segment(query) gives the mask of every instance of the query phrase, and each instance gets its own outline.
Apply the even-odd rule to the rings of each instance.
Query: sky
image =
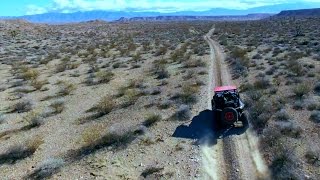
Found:
[[[182,11],[204,11],[213,8],[243,9],[245,9],[262,6],[286,3],[304,2],[308,3],[313,2],[320,2],[320,0],[0,0],[0,16],[17,16],[39,14],[50,12],[59,12],[66,13],[80,11],[101,10],[118,11],[122,10],[141,11],[173,12]]]

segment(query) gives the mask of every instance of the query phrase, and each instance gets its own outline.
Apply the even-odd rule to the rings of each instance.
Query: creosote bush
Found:
[[[114,73],[108,71],[104,71],[100,70],[101,71],[97,72],[96,76],[98,80],[99,83],[107,83],[112,80],[113,76],[114,78]]]
[[[300,98],[304,97],[302,96],[305,95],[309,93],[311,89],[309,88],[311,87],[306,84],[300,84],[296,85],[293,89],[293,93],[297,96],[296,97]]]
[[[192,116],[192,114],[189,106],[187,105],[181,105],[177,111],[173,116],[173,118],[174,120],[183,121],[189,120]]]
[[[32,110],[32,105],[30,101],[24,100],[19,102],[18,102],[11,107],[12,110],[10,111],[13,112],[22,113],[27,112],[31,110]]]
[[[144,126],[149,127],[153,126],[154,125],[158,122],[161,121],[162,118],[161,115],[155,114],[149,114],[146,118],[146,119],[143,123]]]
[[[59,86],[60,89],[59,90],[58,95],[64,96],[69,95],[75,90],[76,90],[76,86],[73,84],[68,82],[64,82],[64,81],[60,83]]]
[[[108,96],[103,97],[95,106],[94,106],[92,110],[96,112],[99,116],[103,116],[109,114],[114,108],[115,110],[116,104],[112,98]]]

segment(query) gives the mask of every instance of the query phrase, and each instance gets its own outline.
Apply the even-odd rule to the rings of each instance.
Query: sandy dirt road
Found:
[[[201,146],[202,164],[203,175],[202,179],[257,179],[269,179],[268,170],[259,152],[258,145],[258,139],[250,128],[245,131],[240,130],[236,128],[224,130],[221,132],[211,132],[203,138]],[[237,84],[232,82],[230,73],[229,73],[227,64],[225,60],[225,55],[223,50],[219,44],[211,38],[215,28],[212,28],[204,37],[208,44],[209,44],[211,53],[209,79],[207,108],[211,110],[211,101],[213,94],[213,88],[216,86]]]

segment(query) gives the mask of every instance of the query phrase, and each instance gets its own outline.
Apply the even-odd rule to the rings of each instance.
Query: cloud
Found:
[[[28,14],[34,13],[45,12],[72,12],[79,11],[100,10],[119,11],[123,10],[146,11],[150,11],[169,12],[194,10],[201,11],[208,10],[212,8],[221,8],[240,9],[244,9],[267,5],[271,5],[289,2],[288,0],[232,0],[234,1],[226,0],[197,0],[199,1],[191,0],[53,0],[51,4],[46,7],[38,7],[34,5],[31,5],[28,10]],[[308,1],[316,1],[314,0],[305,0]]]
[[[33,5],[28,5],[26,9],[26,15],[42,14],[47,12],[49,11],[45,8]]]

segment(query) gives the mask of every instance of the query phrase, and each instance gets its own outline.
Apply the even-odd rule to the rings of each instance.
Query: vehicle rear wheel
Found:
[[[226,107],[226,109],[225,107],[221,113],[221,117],[220,118],[223,123],[227,125],[231,125],[235,123],[238,119],[238,111],[237,113],[236,109],[230,107]]]

